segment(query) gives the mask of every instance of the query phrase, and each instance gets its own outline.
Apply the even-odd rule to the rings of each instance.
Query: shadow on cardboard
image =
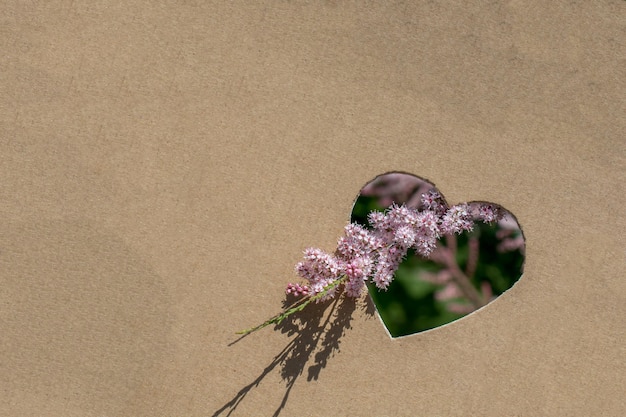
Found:
[[[365,296],[361,302],[349,297],[343,297],[338,294],[332,299],[316,304],[309,305],[304,311],[296,313],[273,328],[292,338],[289,342],[262,371],[259,376],[238,391],[233,398],[216,411],[212,416],[231,416],[250,391],[261,383],[265,377],[279,367],[282,378],[286,384],[284,394],[273,415],[278,417],[287,403],[291,390],[298,379],[307,371],[307,381],[317,380],[322,369],[326,367],[329,359],[340,350],[340,339],[351,326],[351,322],[354,311],[358,308],[363,308],[368,315],[374,315],[375,307],[370,298]],[[285,300],[283,307],[289,305],[294,300]],[[240,341],[244,336],[234,341],[231,345]]]

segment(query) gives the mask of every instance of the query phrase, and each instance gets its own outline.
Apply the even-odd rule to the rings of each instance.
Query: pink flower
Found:
[[[368,214],[368,222],[374,229],[379,231],[384,230],[390,228],[387,222],[387,218],[384,213],[377,211],[373,211]]]
[[[491,204],[485,203],[481,203],[474,205],[474,209],[472,212],[473,218],[481,220],[485,223],[491,223],[495,221],[500,220],[502,217],[500,210],[497,206]]]
[[[459,234],[465,231],[473,231],[473,223],[468,204],[465,203],[451,207],[445,214],[441,222],[441,228],[444,234],[452,234],[456,233]]]
[[[419,214],[417,222],[419,228],[419,232],[415,243],[413,246],[421,256],[428,257],[432,251],[436,246],[437,241],[440,237],[441,233],[439,225],[439,219],[435,212],[428,210],[429,211],[424,211]]]
[[[309,248],[304,251],[304,260],[296,265],[296,271],[300,276],[308,281],[311,295],[317,294],[323,291],[326,286],[339,278],[340,274],[340,268],[339,263],[335,257],[322,251],[321,249]]]
[[[416,230],[412,227],[404,225],[406,226],[401,226],[395,231],[394,238],[394,242],[400,246],[406,248],[412,247],[415,244],[417,236]]]
[[[286,294],[291,294],[295,296],[304,296],[308,295],[310,291],[308,287],[308,286],[295,283],[289,283],[287,286],[286,290]]]
[[[406,256],[407,250],[406,248],[402,248],[395,246],[391,246],[380,249],[375,272],[372,280],[379,289],[386,290],[393,279],[393,276],[403,258]]]
[[[309,248],[304,251],[304,260],[296,265],[296,273],[309,282],[306,286],[288,285],[287,293],[297,295],[315,295],[327,290],[321,300],[334,296],[336,290],[336,286],[329,290],[328,286],[343,277],[346,294],[352,297],[360,295],[367,282],[371,280],[379,289],[386,290],[391,282],[398,267],[411,247],[421,256],[429,257],[435,248],[442,235],[471,231],[474,224],[474,218],[489,222],[500,219],[498,207],[484,203],[470,205],[462,204],[447,208],[442,196],[436,191],[432,190],[422,195],[422,202],[425,209],[421,210],[394,204],[384,212],[371,212],[368,216],[368,221],[372,229],[367,229],[359,224],[351,223],[344,228],[344,235],[338,240],[336,254],[331,255],[319,249]]]
[[[339,239],[338,243],[337,250],[344,259],[351,259],[368,256],[380,246],[381,242],[375,235],[360,225],[353,223],[346,225],[344,232],[344,236]]]
[[[432,189],[428,192],[421,195],[421,201],[425,208],[439,214],[445,213],[446,209],[446,205],[441,195],[437,190]]]

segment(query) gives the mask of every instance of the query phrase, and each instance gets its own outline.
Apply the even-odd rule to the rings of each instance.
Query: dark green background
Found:
[[[467,301],[463,299],[440,301],[435,299],[435,292],[444,286],[419,279],[426,272],[436,272],[442,269],[441,265],[416,255],[411,250],[407,257],[400,265],[387,291],[381,291],[372,284],[368,284],[369,291],[385,324],[391,335],[395,337],[414,333],[434,328],[458,319],[468,314],[453,313],[448,310],[447,305],[452,302],[462,303]],[[479,258],[472,284],[480,291],[482,281],[486,281],[491,285],[494,296],[498,296],[511,287],[521,276],[523,267],[524,257],[520,250],[502,253],[498,252],[496,248],[500,240],[495,236],[499,226],[495,223],[491,225],[477,222],[473,231],[457,235],[457,262],[464,271],[468,257],[468,239],[471,234],[479,238]],[[379,206],[377,197],[360,196],[354,205],[351,221],[368,227],[367,214],[374,210],[382,211],[386,208]],[[440,239],[439,245],[446,244]]]

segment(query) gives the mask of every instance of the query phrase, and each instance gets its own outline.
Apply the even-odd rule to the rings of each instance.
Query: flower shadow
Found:
[[[360,301],[337,294],[333,299],[318,303],[312,303],[305,310],[295,313],[278,324],[273,328],[292,338],[287,344],[270,362],[254,380],[239,390],[235,396],[214,413],[213,417],[222,415],[229,416],[233,414],[236,409],[246,396],[254,387],[258,387],[265,377],[279,367],[281,376],[285,384],[285,390],[281,400],[272,416],[279,416],[287,403],[291,390],[299,378],[306,372],[307,381],[317,380],[321,372],[327,365],[330,358],[340,351],[341,337],[350,329],[353,315],[357,308],[363,309],[367,315],[374,315],[375,307],[369,296]],[[288,306],[293,301],[288,298],[283,303],[283,307]],[[243,337],[230,344],[239,342]]]

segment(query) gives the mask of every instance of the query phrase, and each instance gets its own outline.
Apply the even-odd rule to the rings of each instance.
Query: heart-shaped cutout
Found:
[[[466,231],[460,234],[448,234],[441,237],[436,248],[427,259],[410,250],[407,256],[400,264],[386,290],[381,290],[373,283],[367,283],[370,295],[385,326],[392,337],[403,336],[435,328],[447,324],[483,307],[512,287],[522,275],[524,262],[525,242],[520,226],[512,214],[497,204],[490,203],[501,211],[499,220],[490,224],[476,221],[472,231]],[[423,194],[439,195],[441,204],[448,206],[440,191],[431,183],[413,175],[397,172],[391,172],[377,177],[363,187],[354,204],[350,221],[369,228],[368,214],[374,211],[383,211],[394,205],[403,205],[420,210],[424,209]],[[468,203],[470,207],[477,208],[484,202]]]
[[[322,302],[341,294],[354,298],[359,297],[366,286],[387,329],[393,338],[435,328],[458,319],[484,306],[510,288],[522,276],[525,242],[519,225],[511,213],[496,204],[484,202],[465,203],[449,206],[434,184],[413,175],[395,172],[377,177],[363,188],[355,201],[350,224],[345,227],[334,254],[312,247],[305,249],[304,260],[296,264],[296,273],[308,283],[288,283],[286,290],[288,300],[284,311],[257,326],[237,333],[245,335],[273,324],[279,324],[288,317],[304,309],[312,302]]]

